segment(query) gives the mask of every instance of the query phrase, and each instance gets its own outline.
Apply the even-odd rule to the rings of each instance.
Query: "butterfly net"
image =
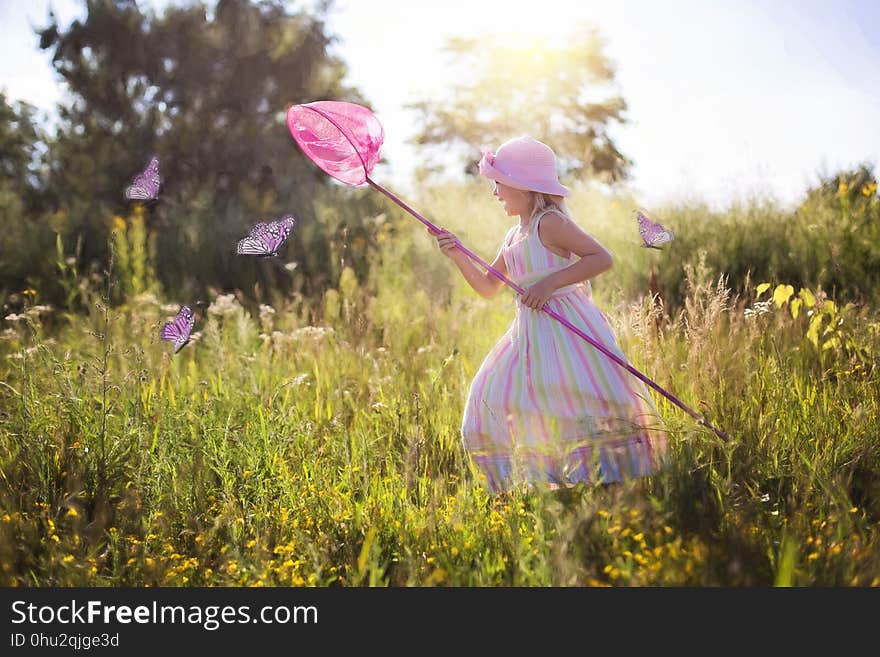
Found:
[[[291,134],[303,152],[327,174],[348,185],[362,185],[380,158],[379,151],[384,138],[383,128],[371,111],[360,105],[338,101],[319,101],[311,103],[291,106],[287,113],[287,123]]]

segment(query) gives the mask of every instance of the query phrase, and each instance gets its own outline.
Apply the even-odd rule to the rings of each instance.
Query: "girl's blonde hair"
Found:
[[[564,197],[559,195],[546,194],[546,193],[531,191],[532,199],[532,204],[530,217],[533,218],[541,212],[552,208],[568,219],[572,219],[567,209]]]

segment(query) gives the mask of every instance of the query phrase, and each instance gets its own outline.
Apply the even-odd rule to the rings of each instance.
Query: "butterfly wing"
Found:
[[[650,245],[655,248],[657,248],[662,244],[670,242],[675,238],[672,232],[666,229],[664,229],[654,237]]]
[[[154,200],[155,198],[150,191],[141,176],[136,176],[132,183],[125,190],[125,198],[131,200]]]
[[[260,222],[253,226],[253,227],[249,233],[249,237],[255,237],[259,234],[263,232],[268,228],[269,224],[264,222]]]
[[[174,320],[165,323],[160,333],[161,339],[174,343],[174,352],[177,353],[181,349],[189,342],[191,333],[194,326],[195,320],[194,314],[192,310],[188,305],[183,305]]]
[[[660,244],[666,243],[672,241],[674,237],[673,233],[660,224],[653,221],[642,212],[638,211],[637,216],[639,227],[639,231],[643,241],[643,246],[651,248],[658,248]]]
[[[278,223],[285,227],[289,235],[295,227],[297,223],[296,218],[292,215],[285,215],[279,219],[277,223]]]
[[[264,256],[269,255],[266,242],[265,242],[262,234],[257,234],[258,235],[246,237],[237,243],[236,254]]]
[[[135,176],[130,184],[126,189],[124,194],[127,199],[134,200],[157,200],[158,194],[161,183],[161,179],[159,175],[159,161],[157,157],[153,157],[148,164],[142,173]]]
[[[248,236],[238,242],[236,250],[237,254],[252,255],[267,257],[276,256],[278,250],[289,236],[297,220],[291,215],[285,215],[281,219],[267,223],[262,222],[255,225],[251,230]]]
[[[236,249],[236,254],[266,256],[266,245],[261,236],[265,233],[269,226],[269,223],[261,222],[254,225],[249,232],[248,236],[238,241]]]
[[[279,248],[285,241],[289,231],[276,222],[272,222],[269,226],[259,237],[265,245],[266,251],[265,255],[270,256],[276,256]]]
[[[267,247],[270,251],[269,255],[277,255],[277,252],[288,238],[296,224],[296,218],[292,215],[286,215],[278,220],[271,222],[268,226],[262,238],[267,242]]]

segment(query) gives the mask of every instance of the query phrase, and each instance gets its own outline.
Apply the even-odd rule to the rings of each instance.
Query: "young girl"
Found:
[[[592,301],[590,279],[612,268],[612,256],[600,243],[577,226],[567,212],[563,199],[570,191],[557,181],[555,155],[547,145],[526,136],[503,143],[495,155],[486,150],[479,164],[480,174],[495,181],[495,194],[508,216],[520,218],[508,231],[492,266],[526,291],[517,301],[515,317],[510,327],[485,358],[470,386],[461,429],[463,442],[494,493],[508,490],[520,481],[549,484],[552,488],[583,482],[617,482],[628,476],[646,475],[658,467],[667,449],[662,423],[645,384],[542,309],[544,304],[625,361],[608,321]],[[489,272],[483,272],[456,246],[457,238],[446,230],[435,236],[443,253],[452,259],[473,289],[487,299],[494,296],[506,285]]]

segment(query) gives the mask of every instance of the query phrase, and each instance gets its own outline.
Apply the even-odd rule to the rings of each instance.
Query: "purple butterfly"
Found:
[[[125,190],[124,194],[125,198],[130,200],[151,201],[157,200],[161,181],[159,174],[159,161],[157,157],[152,157],[144,171],[133,178],[130,185]]]
[[[236,254],[255,255],[262,257],[270,257],[277,256],[279,248],[283,245],[296,225],[296,218],[292,215],[286,215],[278,220],[267,223],[262,222],[255,225],[251,230],[248,236],[238,242],[236,250]]]
[[[674,238],[673,233],[660,224],[653,221],[642,211],[638,210],[637,217],[640,235],[643,241],[642,247],[659,249],[661,244],[671,242]]]
[[[160,333],[160,339],[174,343],[174,354],[181,350],[190,340],[190,335],[193,329],[195,321],[195,316],[189,305],[183,305],[174,320],[165,323]]]

